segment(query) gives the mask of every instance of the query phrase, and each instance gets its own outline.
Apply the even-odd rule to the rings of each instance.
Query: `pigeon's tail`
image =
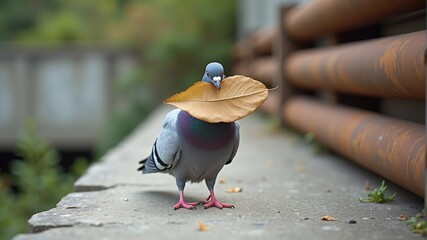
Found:
[[[142,166],[138,168],[138,171],[142,171],[143,174],[150,173],[160,172],[159,171],[159,170],[155,165],[154,160],[151,155],[150,156],[145,159],[144,159],[139,162]]]

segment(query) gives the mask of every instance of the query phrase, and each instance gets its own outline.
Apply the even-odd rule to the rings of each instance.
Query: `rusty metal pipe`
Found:
[[[415,0],[386,0],[388,1],[380,0],[315,0],[295,8],[285,16],[283,24],[285,28],[293,38],[303,41],[311,40],[326,33],[348,31],[360,27],[375,23],[390,17],[396,16],[425,8],[426,4],[425,1]]]
[[[304,132],[312,132],[319,141],[357,163],[413,192],[424,198],[424,178],[426,149],[425,142],[425,125],[394,119],[370,112],[339,106],[328,105],[308,98],[300,97],[293,97],[286,102],[283,109],[283,116],[288,124]]]
[[[248,37],[236,43],[233,50],[233,58],[236,62],[244,59],[262,55],[268,55],[272,53],[273,45],[274,41],[278,36],[278,28],[275,24],[271,26],[267,26],[255,32]]]
[[[251,37],[251,41],[253,45],[255,53],[258,55],[264,55],[271,54],[272,52],[274,39],[277,38],[278,34],[278,28],[275,24],[271,26],[267,26],[256,32]]]
[[[262,82],[267,85],[271,85],[273,82],[274,77],[278,70],[277,69],[278,65],[273,57],[261,57],[263,58],[258,58],[254,59],[250,65],[250,69],[249,70],[250,76]]]
[[[285,73],[291,83],[296,86],[311,89],[323,89],[370,96],[416,99],[424,99],[426,86],[425,59],[425,54],[427,47],[427,36],[425,31],[419,31],[413,33],[343,45],[335,47],[323,48],[312,50],[299,51],[289,57],[285,63]]]
[[[252,48],[248,39],[244,39],[242,40],[241,40],[234,45],[232,56],[234,61],[240,61],[247,58],[250,58],[252,54]]]
[[[242,74],[260,81],[267,85],[273,85],[274,76],[277,72],[277,64],[273,57],[259,57],[254,59],[251,61],[242,61],[234,66],[232,73],[235,74]]]

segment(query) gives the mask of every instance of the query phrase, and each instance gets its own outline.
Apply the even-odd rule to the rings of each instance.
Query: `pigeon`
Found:
[[[173,206],[175,210],[180,208],[191,209],[195,209],[197,205],[203,204],[205,209],[215,207],[220,209],[227,208],[235,208],[232,204],[223,203],[217,200],[214,191],[214,187],[217,176],[224,166],[231,163],[235,156],[239,146],[240,136],[239,131],[240,127],[238,121],[227,123],[223,122],[217,123],[211,123],[200,120],[194,117],[184,110],[176,109],[169,112],[166,116],[161,131],[153,145],[151,153],[148,157],[139,162],[142,166],[138,169],[144,174],[161,172],[170,174],[175,177],[177,187],[179,191],[179,202]],[[187,182],[200,182],[204,180],[210,193],[209,197],[205,201],[199,202],[185,202],[184,189]],[[216,87],[215,91],[220,91],[221,81],[225,78],[223,66],[219,63],[213,62],[207,65],[204,75],[201,81],[211,83]]]

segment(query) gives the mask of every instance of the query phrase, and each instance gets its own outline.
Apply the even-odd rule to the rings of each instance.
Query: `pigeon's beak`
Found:
[[[214,79],[213,83],[218,90],[220,90],[222,77],[220,76],[215,76],[214,78],[213,76],[213,81]]]

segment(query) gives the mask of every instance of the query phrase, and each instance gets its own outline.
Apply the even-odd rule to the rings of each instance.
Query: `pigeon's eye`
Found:
[[[210,75],[207,71],[206,74],[209,78],[210,76]]]

